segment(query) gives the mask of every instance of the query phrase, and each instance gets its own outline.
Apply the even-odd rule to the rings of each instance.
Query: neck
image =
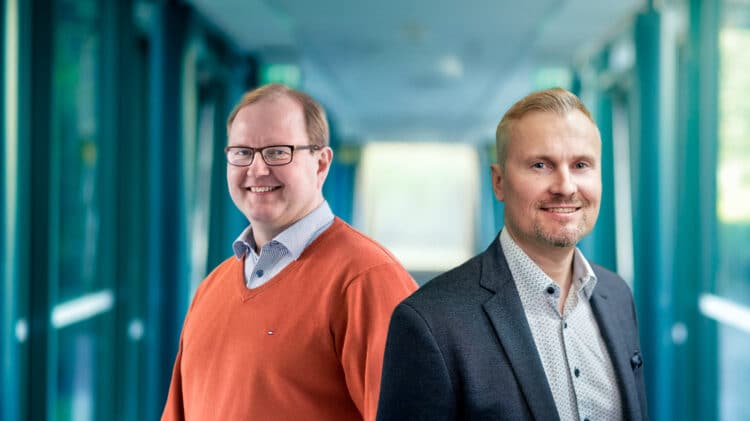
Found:
[[[524,250],[529,256],[556,284],[560,286],[560,296],[558,302],[558,308],[561,314],[563,314],[566,300],[571,288],[573,273],[573,260],[574,248],[556,248],[553,250],[547,250],[542,253],[535,253]]]
[[[536,253],[533,251],[524,250],[535,263],[566,292],[569,289],[572,276],[572,266],[574,249],[560,249],[556,250],[548,250],[542,253]]]
[[[256,253],[259,253],[261,248],[275,237],[285,229],[286,227],[279,229],[272,229],[260,227],[253,224],[251,224],[252,228],[252,235],[255,242],[255,249]]]
[[[517,238],[510,230],[509,233],[518,246],[541,268],[543,272],[549,276],[555,283],[561,287],[561,296],[563,303],[570,288],[573,274],[573,259],[575,250],[575,246],[569,247],[555,247],[547,245],[541,245],[530,242],[520,243]]]
[[[252,233],[256,246],[256,252],[258,252],[263,246],[295,223],[309,215],[323,203],[322,195],[316,203],[304,212],[303,216],[300,217],[295,220],[284,225],[265,224],[255,221],[249,220],[252,227]]]

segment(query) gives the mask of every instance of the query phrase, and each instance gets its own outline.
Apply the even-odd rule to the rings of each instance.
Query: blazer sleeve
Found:
[[[634,367],[634,374],[636,382],[636,386],[638,394],[638,398],[641,406],[641,413],[644,420],[648,421],[648,412],[646,392],[644,374],[642,366]],[[636,349],[640,350],[641,348],[639,336],[638,321],[634,302],[631,295],[630,300],[630,304],[635,332],[636,345]]]
[[[404,420],[453,420],[458,417],[456,400],[448,368],[434,336],[424,318],[414,309],[406,303],[402,303],[395,310],[392,316],[387,339],[384,360],[377,421]]]

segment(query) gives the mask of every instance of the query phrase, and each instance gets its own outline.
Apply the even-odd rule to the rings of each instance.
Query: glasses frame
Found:
[[[254,161],[256,153],[260,153],[261,158],[266,165],[271,166],[282,166],[290,164],[294,158],[294,152],[297,150],[306,150],[317,151],[323,149],[325,146],[313,144],[314,145],[271,145],[260,148],[256,148],[241,146],[228,146],[224,148],[225,156],[228,164],[237,167],[250,167]],[[287,147],[291,149],[291,156],[289,161],[284,163],[269,163],[266,159],[263,153],[264,150],[274,148],[278,148],[280,147]],[[228,154],[232,149],[248,149],[252,154],[249,163],[244,165],[241,165],[230,162]]]

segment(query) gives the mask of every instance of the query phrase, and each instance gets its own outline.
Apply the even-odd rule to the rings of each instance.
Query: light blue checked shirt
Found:
[[[252,226],[248,226],[233,243],[233,248],[236,258],[241,260],[245,256],[244,271],[245,281],[247,288],[256,288],[264,284],[272,278],[292,262],[299,258],[305,248],[333,223],[334,216],[328,204],[324,201],[320,206],[276,236],[270,241],[261,247],[259,254],[255,252],[256,245],[252,233]]]

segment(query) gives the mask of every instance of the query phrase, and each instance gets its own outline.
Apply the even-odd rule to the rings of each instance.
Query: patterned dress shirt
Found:
[[[561,315],[559,304],[561,289],[514,241],[504,228],[500,235],[500,241],[523,306],[525,314],[561,420],[622,420],[621,400],[614,369],[589,301],[597,282],[595,274],[577,247],[574,254],[572,283]]]

